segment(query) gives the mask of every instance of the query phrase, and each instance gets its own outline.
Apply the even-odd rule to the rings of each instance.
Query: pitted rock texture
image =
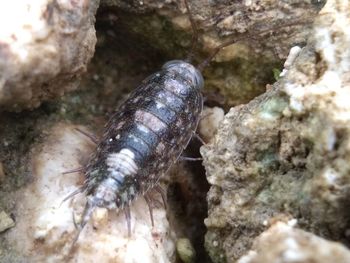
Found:
[[[265,85],[274,81],[272,72],[273,68],[280,68],[282,60],[286,57],[291,47],[298,44],[304,45],[309,32],[309,26],[325,1],[242,1],[214,1],[188,0],[191,12],[198,29],[198,44],[195,50],[191,50],[191,41],[193,34],[184,1],[167,1],[151,0],[141,1],[107,0],[101,2],[101,10],[111,13],[110,6],[116,6],[132,14],[120,12],[116,14],[119,23],[146,42],[158,49],[170,59],[185,59],[190,52],[193,56],[195,65],[197,65],[209,56],[215,48],[227,41],[234,40],[239,42],[228,46],[220,51],[208,68],[204,70],[205,84],[205,92],[221,94],[224,99],[221,106],[232,106],[247,102],[265,91]]]
[[[153,211],[155,226],[152,226],[148,206],[143,198],[139,198],[131,204],[131,225],[132,237],[128,236],[127,225],[123,211],[108,211],[104,209],[97,209],[81,233],[78,240],[72,249],[73,241],[77,230],[74,226],[74,220],[79,221],[87,198],[83,193],[75,196],[64,202],[64,198],[81,186],[84,180],[83,174],[76,173],[62,174],[63,172],[85,164],[89,158],[90,153],[94,150],[94,145],[82,134],[75,130],[76,126],[63,123],[56,123],[48,132],[48,136],[32,150],[33,157],[31,163],[33,179],[33,183],[22,189],[17,194],[16,226],[6,233],[5,237],[16,254],[26,258],[26,262],[96,262],[97,258],[99,263],[116,262],[174,262],[175,256],[175,250],[174,233],[170,230],[165,211],[163,206],[155,207]],[[12,258],[6,261],[0,256],[0,262],[23,262]],[[153,195],[155,200],[159,199],[159,195]]]
[[[201,114],[201,118],[197,130],[202,139],[206,142],[209,142],[214,136],[218,128],[221,121],[223,120],[224,116],[224,110],[218,107],[212,107],[214,108],[207,107],[205,106]]]
[[[89,155],[95,148],[84,135],[73,129],[79,127],[99,136],[108,118],[124,100],[130,90],[136,88],[149,73],[149,69],[158,66],[156,61],[145,61],[143,50],[134,50],[129,46],[125,49],[120,49],[116,39],[107,33],[101,36],[97,50],[89,69],[89,74],[84,74],[81,89],[65,95],[62,99],[47,103],[35,110],[18,113],[2,112],[0,116],[1,130],[0,154],[4,175],[0,175],[0,211],[3,210],[14,219],[16,225],[0,234],[0,262],[22,263],[41,262],[70,262],[65,258],[75,233],[72,215],[74,214],[78,223],[86,198],[85,194],[81,194],[61,204],[62,200],[84,182],[84,176],[78,173],[61,175],[62,172],[86,164]],[[207,189],[200,191],[201,197],[197,197],[199,191],[197,183],[195,190],[184,188],[190,195],[191,201],[187,203],[192,211],[194,206],[203,206],[203,215],[189,215],[186,224],[170,206],[178,201],[168,197],[167,204],[170,212],[165,211],[161,198],[156,193],[153,211],[155,227],[152,227],[148,207],[141,197],[132,204],[131,212],[132,236],[128,238],[124,212],[109,211],[107,218],[105,211],[100,211],[91,220],[82,233],[76,245],[71,262],[95,262],[97,257],[100,262],[175,262],[175,243],[178,229],[168,222],[172,212],[178,225],[197,234],[195,242],[201,242],[204,236],[204,227],[203,220],[206,209],[205,196]],[[179,172],[187,181],[191,171],[176,167],[171,174],[175,176]],[[137,59],[129,63],[131,51]],[[192,242],[198,256],[197,244]],[[201,181],[206,181],[203,175]]]
[[[96,39],[94,24],[95,20],[94,16],[98,6],[99,0],[57,1],[40,0],[36,1],[17,1],[4,2],[0,3],[0,19],[2,26],[0,32],[0,110],[19,111],[23,109],[32,109],[38,107],[43,101],[60,96],[66,92],[77,88],[81,74],[86,71],[87,64],[93,55]]]
[[[280,222],[278,222],[261,234],[254,242],[252,250],[246,255],[241,258],[237,263],[301,263],[305,262],[320,263],[327,263],[331,262],[344,263],[350,262],[350,251],[344,246],[338,243],[325,240],[312,234],[293,227],[287,224]]]
[[[206,237],[206,247],[214,262],[233,262],[250,249],[254,238],[277,218],[296,218],[299,227],[326,238],[333,240],[346,242],[346,231],[349,227],[350,183],[349,171],[350,145],[350,103],[350,51],[348,47],[350,43],[350,4],[346,1],[328,1],[316,20],[308,45],[302,50],[294,63],[283,78],[264,94],[243,106],[232,108],[226,116],[212,142],[201,149],[207,173],[207,178],[211,186],[208,196],[209,208],[208,217],[205,221],[208,231]]]

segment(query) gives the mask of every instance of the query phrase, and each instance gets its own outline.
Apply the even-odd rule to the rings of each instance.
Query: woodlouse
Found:
[[[153,225],[152,209],[150,205],[150,199],[147,193],[152,187],[162,193],[161,189],[157,184],[159,179],[180,156],[182,152],[186,147],[197,127],[202,109],[203,102],[201,91],[204,83],[201,71],[222,48],[238,41],[248,38],[252,36],[245,36],[238,39],[230,40],[215,48],[208,58],[196,67],[186,61],[176,60],[165,63],[160,71],[145,79],[141,85],[131,93],[129,97],[119,109],[114,113],[106,124],[102,138],[97,142],[98,146],[87,166],[83,169],[77,169],[68,172],[84,171],[86,178],[83,186],[66,198],[67,199],[80,192],[86,192],[87,200],[82,217],[74,243],[78,238],[80,233],[90,218],[93,211],[96,207],[103,207],[109,209],[123,209],[125,213],[129,236],[131,231],[130,216],[130,203],[139,195],[143,195],[149,206],[152,224]],[[193,31],[192,52],[196,44],[197,38],[197,29],[190,12],[187,1],[184,0],[190,19]],[[271,28],[260,32],[260,34],[266,33],[272,30]],[[190,52],[189,60],[194,53]]]
[[[90,218],[92,213],[96,207],[103,207],[109,209],[122,209],[125,213],[129,237],[131,233],[130,214],[129,204],[139,195],[143,195],[149,207],[152,224],[153,220],[151,200],[147,193],[153,187],[162,194],[163,202],[165,198],[161,188],[157,184],[159,179],[179,157],[188,144],[197,127],[203,104],[201,90],[204,84],[202,73],[189,63],[181,60],[175,60],[165,63],[160,71],[146,78],[138,88],[132,92],[123,104],[110,118],[105,127],[102,137],[100,141],[85,133],[97,144],[97,148],[86,167],[69,171],[65,173],[81,171],[85,173],[86,179],[82,187],[68,196],[65,200],[81,192],[86,192],[87,200],[73,245],[77,240],[80,233]],[[187,10],[189,11],[188,5],[185,0]]]
[[[110,209],[124,209],[128,225],[128,231],[130,236],[130,217],[129,204],[138,195],[144,195],[148,205],[150,201],[147,195],[147,191],[156,186],[160,176],[168,170],[172,163],[176,161],[186,147],[196,129],[202,109],[202,96],[200,90],[203,86],[202,74],[187,62],[174,60],[167,63],[163,66],[162,70],[148,78],[133,92],[120,108],[110,119],[106,125],[103,135],[94,153],[85,170],[86,180],[79,192],[83,191],[87,193],[87,202],[80,226],[81,230],[89,219],[95,207],[104,207]],[[161,191],[157,185],[156,190]]]

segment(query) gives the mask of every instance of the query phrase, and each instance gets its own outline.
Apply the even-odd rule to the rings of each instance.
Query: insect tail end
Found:
[[[72,192],[62,200],[59,206],[59,208],[61,207],[64,202],[65,202],[69,199],[78,194],[84,191],[84,188],[83,187],[79,187],[78,189]]]
[[[75,220],[75,218],[73,215],[73,221],[77,231],[74,237],[70,250],[70,253],[75,248],[75,244],[76,244],[82,231],[87,223],[90,219],[93,211],[95,210],[96,206],[96,204],[88,200],[85,206],[82,216],[82,218],[81,222],[77,224]]]

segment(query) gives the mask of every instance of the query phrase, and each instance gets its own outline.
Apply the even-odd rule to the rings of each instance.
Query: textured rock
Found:
[[[15,0],[10,3],[5,2],[0,3],[0,21],[2,25],[0,32],[0,110],[18,111],[22,109],[31,109],[39,106],[42,101],[60,96],[65,92],[77,88],[81,74],[86,71],[86,67],[93,54],[96,41],[94,25],[94,17],[98,4],[98,0],[60,1],[51,2],[46,0],[34,1],[27,1]]]
[[[270,228],[262,233],[254,242],[252,249],[247,255],[239,259],[237,263],[301,263],[307,262],[318,263],[327,263],[331,262],[344,263],[350,262],[350,251],[344,246],[335,242],[331,242],[299,229],[296,229],[282,222],[278,222]]]
[[[210,144],[201,148],[207,173],[207,179],[212,186],[208,194],[209,214],[205,222],[208,228],[206,239],[206,246],[214,262],[231,262],[236,260],[250,248],[254,238],[262,232],[270,222],[280,218],[296,218],[300,227],[328,239],[346,241],[346,231],[349,227],[350,165],[350,129],[349,125],[350,107],[350,51],[348,47],[350,43],[350,24],[349,1],[328,1],[317,19],[308,44],[301,52],[284,77],[280,80],[264,94],[245,105],[231,109],[220,126],[217,134]]]
[[[201,116],[202,116],[198,127],[198,131],[201,137],[204,141],[209,142],[214,136],[218,128],[221,121],[223,120],[224,116],[224,110],[218,107],[214,107],[212,108],[208,107],[204,107]]]
[[[63,175],[62,172],[79,166],[86,161],[93,146],[83,135],[74,130],[74,126],[61,123],[54,126],[49,132],[50,136],[33,150],[32,170],[34,178],[34,182],[18,193],[18,204],[16,213],[17,217],[16,227],[9,233],[7,238],[14,248],[27,258],[27,262],[95,262],[98,257],[98,262],[172,262],[175,254],[175,247],[166,217],[166,213],[162,207],[156,208],[153,213],[156,224],[153,229],[151,225],[148,207],[143,199],[139,198],[131,207],[132,221],[132,236],[128,238],[127,228],[125,218],[123,213],[112,211],[107,214],[104,209],[98,209],[82,232],[74,250],[70,251],[76,231],[73,222],[73,214],[78,221],[86,201],[85,196],[80,194],[62,204],[62,200],[70,193],[78,188],[82,183],[84,179],[82,175],[77,173]]]
[[[15,226],[15,223],[11,217],[7,215],[4,211],[1,211],[0,214],[0,233],[6,230]]]
[[[208,68],[204,71],[206,92],[213,93],[220,93],[224,99],[223,104],[232,106],[247,102],[265,91],[265,85],[273,81],[272,69],[281,67],[281,59],[286,57],[291,46],[305,42],[308,33],[307,26],[321,8],[325,1],[244,1],[216,1],[188,0],[192,14],[199,29],[199,44],[194,56],[195,64],[199,63],[210,54],[213,49],[228,40],[238,39],[250,36],[246,39],[222,49]],[[130,12],[145,12],[136,16],[120,12],[115,15],[119,18],[118,22],[130,32],[140,36],[143,41],[162,51],[171,59],[185,59],[191,47],[191,39],[193,35],[183,1],[164,1],[154,0],[138,1],[108,0],[100,2],[102,6],[114,6],[121,7]],[[146,12],[154,9],[156,13]],[[258,34],[265,31],[263,35]]]
[[[158,60],[148,60],[143,49],[134,50],[132,46],[120,47],[117,39],[107,33],[101,32],[95,56],[89,68],[89,74],[84,75],[80,90],[65,95],[62,99],[50,103],[46,103],[37,109],[18,113],[1,112],[0,116],[1,130],[0,156],[6,175],[0,185],[0,208],[15,219],[17,225],[0,235],[0,262],[22,263],[45,262],[44,256],[53,262],[67,262],[62,259],[66,254],[75,232],[72,215],[73,211],[78,222],[85,196],[79,195],[58,207],[65,196],[82,184],[83,176],[78,174],[62,175],[62,171],[84,164],[93,146],[88,143],[85,137],[73,130],[79,124],[89,126],[89,130],[97,134],[102,131],[110,113],[120,104],[129,90],[135,88],[159,64]],[[157,261],[173,262],[175,255],[175,243],[176,237],[173,233],[174,225],[169,226],[166,217],[174,216],[174,221],[190,234],[180,236],[193,238],[191,234],[195,232],[195,242],[191,241],[198,255],[197,247],[201,244],[203,252],[204,227],[203,220],[206,211],[205,194],[207,189],[201,192],[200,199],[190,200],[185,203],[191,207],[188,213],[191,223],[184,222],[172,207],[172,203],[178,202],[169,197],[167,202],[170,212],[165,213],[162,202],[156,210],[154,221],[157,226],[152,230],[148,208],[141,197],[132,207],[132,238],[127,240],[127,228],[123,213],[109,212],[107,218],[104,210],[99,210],[81,236],[72,260],[87,262],[98,259],[105,260],[115,256],[112,261],[119,259],[124,262],[133,260],[143,262],[155,254],[159,255],[150,261]],[[201,216],[191,214],[194,205],[203,207]],[[158,235],[158,229],[166,229],[169,233]],[[184,174],[180,168],[179,172],[189,180],[190,171]],[[189,189],[192,196],[197,194],[198,190]],[[42,191],[47,191],[47,196],[43,200]],[[110,251],[120,246],[124,246],[117,251]],[[161,252],[166,250],[166,255],[162,258]],[[205,181],[203,170],[200,178]],[[92,226],[99,228],[92,231]],[[172,174],[176,175],[176,168]],[[129,59],[132,53],[133,60]]]
[[[99,52],[90,66],[81,90],[71,93],[60,101],[46,104],[32,112],[25,111],[20,114],[3,113],[0,117],[1,124],[0,135],[3,140],[0,146],[0,153],[6,175],[4,183],[0,185],[0,207],[16,218],[16,226],[0,236],[0,262],[42,262],[44,257],[52,262],[59,261],[66,255],[72,236],[75,231],[72,222],[72,211],[78,219],[85,196],[80,195],[58,208],[60,201],[70,192],[82,183],[83,178],[79,174],[63,176],[59,173],[83,162],[89,147],[72,129],[68,122],[91,125],[92,130],[98,130],[102,128],[109,113],[115,109],[122,96],[139,84],[144,77],[158,69],[167,59],[182,58],[189,48],[190,39],[192,35],[183,5],[180,16],[176,5],[168,5],[169,1],[153,1],[162,4],[163,9],[152,14],[138,15],[124,13],[108,16],[101,8],[100,19]],[[151,254],[146,254],[151,250],[159,256],[154,261],[160,260],[163,254],[166,261],[174,251],[173,238],[164,233],[166,243],[161,243],[156,234],[150,242],[150,225],[148,212],[141,198],[134,205],[132,224],[139,240],[125,240],[126,227],[123,215],[98,211],[80,237],[73,260],[109,259],[114,256],[124,262],[138,256],[143,263]],[[264,79],[269,79],[271,65],[277,61],[275,57],[272,63],[263,61],[262,56],[252,54],[250,50],[266,52],[268,58],[274,57],[272,50],[266,51],[262,44],[270,47],[274,43],[288,50],[290,45],[303,38],[290,33],[300,27],[291,28],[285,28],[275,34],[286,38],[286,42],[274,40],[270,41],[264,35],[264,41],[245,41],[227,48],[220,53],[215,63],[206,72],[206,82],[217,79],[212,86],[227,88],[225,93],[230,100],[229,104],[237,104],[248,100],[256,94],[265,90],[266,81],[260,81],[260,75]],[[181,229],[181,236],[188,238],[196,249],[197,259],[202,259],[200,249],[204,228],[201,224],[206,204],[203,197],[207,189],[201,165],[197,163],[189,166],[174,187],[174,191],[183,201],[173,200],[178,206],[182,206],[185,216],[177,214],[178,210],[173,209],[167,216],[174,217],[178,226],[170,229]],[[220,13],[238,7],[229,5],[229,1],[217,2],[213,12],[205,13],[214,20],[203,19],[199,14],[202,2],[189,1],[197,22],[201,28],[200,57],[206,57],[212,48],[224,40],[224,31],[216,29],[216,23],[225,18]],[[305,12],[300,8],[295,8],[296,13],[302,12],[312,18],[317,11],[308,2],[302,7],[310,12]],[[164,212],[160,207],[158,211],[160,227],[167,228]],[[242,34],[236,32],[225,38],[238,37]],[[53,158],[54,162],[45,163],[45,157]],[[140,33],[145,38],[136,39],[132,37]],[[78,151],[71,149],[76,143],[80,146]],[[257,27],[245,32],[253,32],[262,29]],[[221,241],[215,241],[213,246],[220,247]],[[126,3],[141,3],[141,1],[122,1]],[[70,139],[60,141],[63,135]],[[62,126],[57,126],[57,120],[62,122]],[[123,246],[120,250],[114,251],[119,245]],[[148,233],[146,239],[140,233]],[[261,2],[263,11],[266,2]],[[61,85],[55,78],[54,84]],[[23,242],[19,242],[19,237],[24,238]],[[236,25],[239,20],[235,20],[232,25]],[[287,13],[294,11],[287,8]],[[124,23],[131,23],[128,28]],[[43,198],[43,191],[48,194]],[[265,17],[262,10],[261,18]],[[295,2],[295,7],[301,2]]]

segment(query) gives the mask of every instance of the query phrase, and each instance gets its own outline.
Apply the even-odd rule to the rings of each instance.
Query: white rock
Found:
[[[143,198],[139,198],[131,205],[131,217],[132,235],[129,239],[125,217],[123,212],[109,211],[107,216],[106,211],[97,209],[93,217],[84,228],[72,253],[69,253],[76,230],[73,223],[73,211],[76,215],[77,222],[86,201],[85,194],[80,194],[62,204],[62,200],[81,185],[84,179],[82,175],[78,173],[62,175],[62,172],[81,166],[81,162],[87,159],[94,146],[81,134],[74,130],[74,126],[59,124],[53,127],[48,138],[35,151],[32,161],[34,182],[25,189],[19,196],[21,205],[18,210],[18,223],[8,237],[9,241],[32,262],[96,262],[97,259],[99,263],[110,262],[172,262],[174,258],[175,248],[164,208],[155,208],[153,212],[155,225],[152,229],[148,207]]]

